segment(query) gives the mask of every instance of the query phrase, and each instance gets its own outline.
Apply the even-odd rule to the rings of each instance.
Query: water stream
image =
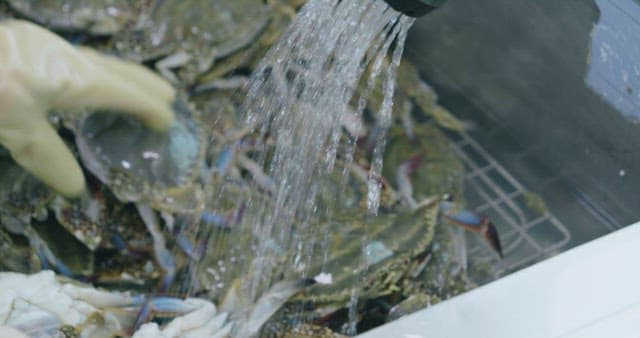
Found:
[[[245,122],[263,138],[273,138],[274,150],[262,156],[257,160],[271,180],[268,184],[273,197],[266,203],[256,200],[248,201],[243,223],[251,226],[254,256],[246,270],[254,273],[248,287],[253,300],[276,279],[292,275],[305,275],[305,262],[324,253],[313,252],[313,245],[304,240],[310,232],[323,231],[314,227],[313,220],[320,215],[330,217],[332,210],[320,209],[316,201],[318,178],[333,172],[336,157],[351,161],[354,153],[355,138],[346,137],[343,126],[348,119],[361,119],[368,97],[380,84],[385,97],[375,115],[377,131],[371,141],[371,164],[368,176],[368,191],[367,206],[370,213],[376,214],[380,197],[380,180],[386,131],[390,125],[396,68],[400,61],[406,35],[414,20],[397,12],[381,0],[365,1],[311,0],[302,8],[293,24],[277,44],[270,50],[254,73],[245,103]],[[282,272],[278,258],[284,253],[291,254],[287,268]],[[353,301],[358,298],[354,290]]]

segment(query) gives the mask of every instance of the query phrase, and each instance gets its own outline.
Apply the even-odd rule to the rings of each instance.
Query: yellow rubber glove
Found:
[[[63,195],[70,197],[77,196],[84,190],[85,181],[78,163],[47,120],[47,113],[52,109],[79,111],[85,108],[118,110],[137,117],[150,127],[157,130],[167,129],[172,123],[174,117],[171,106],[175,95],[174,89],[164,80],[142,66],[98,53],[87,48],[75,47],[49,31],[31,23],[18,20],[0,21],[0,144],[7,148],[17,163]]]

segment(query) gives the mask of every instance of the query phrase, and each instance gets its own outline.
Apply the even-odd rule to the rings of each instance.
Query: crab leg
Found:
[[[251,302],[247,300],[247,295],[241,291],[241,285],[242,281],[238,280],[234,283],[232,289],[225,299],[222,306],[223,310],[245,316],[241,321],[243,324],[236,328],[236,332],[234,332],[234,337],[253,337],[257,334],[264,323],[293,296],[306,288],[315,284],[330,284],[331,282],[326,275],[322,274],[312,278],[303,278],[295,280],[287,280],[281,281],[275,284],[261,296],[254,304],[247,307]]]
[[[449,200],[445,200],[440,203],[440,208],[443,212],[446,219],[457,225],[461,226],[465,229],[474,232],[482,234],[485,239],[493,249],[499,254],[500,258],[503,258],[502,250],[498,232],[494,225],[487,216],[479,214],[473,211],[465,209],[459,210],[455,210],[455,204]]]
[[[235,148],[230,146],[225,146],[217,161],[216,166],[217,171],[222,175],[223,174],[228,170],[231,165],[236,153]]]
[[[184,253],[188,255],[192,259],[196,261],[200,260],[204,253],[206,244],[208,237],[204,240],[194,243],[183,233],[181,233],[176,236],[176,243]]]
[[[45,270],[51,269],[56,271],[63,275],[71,278],[74,277],[74,273],[52,252],[44,241],[30,226],[26,226],[23,233],[28,238],[30,245],[33,249],[40,260],[42,265],[42,269]]]
[[[239,89],[247,86],[249,82],[249,78],[245,76],[231,76],[223,79],[218,78],[202,84],[197,85],[194,89],[194,93],[200,93],[208,91],[219,90],[224,90]]]
[[[440,209],[443,213],[446,219],[455,224],[461,226],[466,230],[482,234],[493,250],[497,252],[502,259],[503,257],[502,249],[497,229],[488,217],[467,209],[459,210],[453,202],[451,196],[446,196],[440,203]],[[420,162],[420,154],[416,154],[399,166],[396,175],[396,182],[398,186],[398,192],[400,197],[410,208],[415,209],[426,203],[430,203],[430,201],[424,201],[419,204],[413,197],[413,187],[409,176],[418,169]]]
[[[148,299],[137,297],[131,306],[137,306],[142,305],[138,318],[142,317],[141,314],[145,317],[151,317],[153,313],[160,313],[166,316],[175,317],[165,328],[160,329],[156,323],[150,323],[135,325],[136,333],[132,336],[137,338],[148,337],[210,337],[215,333],[216,335],[227,333],[231,330],[231,325],[227,321],[227,313],[222,313],[218,314],[215,306],[207,300],[192,298],[183,299],[174,297],[156,296]]]
[[[155,257],[158,263],[165,273],[165,276],[160,286],[160,291],[162,292],[166,291],[173,280],[175,276],[176,267],[173,256],[166,246],[166,242],[158,224],[157,218],[150,206],[145,204],[138,203],[136,206],[140,215],[153,239]]]
[[[276,186],[274,181],[266,174],[258,164],[247,157],[243,155],[239,155],[238,160],[239,164],[245,169],[251,173],[252,177],[257,184],[262,188],[271,193],[275,193]]]
[[[212,225],[216,227],[223,228],[228,228],[230,220],[233,215],[225,215],[221,214],[211,211],[204,211],[201,215],[201,221],[209,225]]]
[[[417,170],[420,164],[420,155],[414,155],[408,160],[403,163],[398,167],[396,175],[396,183],[398,187],[398,192],[400,197],[411,209],[415,209],[418,207],[418,203],[416,201],[413,197],[413,187],[410,179],[410,175]]]
[[[206,300],[191,298],[185,300],[179,299],[173,299],[164,297],[165,299],[158,300],[157,305],[164,306],[169,305],[168,309],[179,311],[171,313],[181,316],[174,319],[161,330],[156,323],[148,323],[143,325],[133,336],[135,338],[154,337],[163,337],[167,338],[180,337],[226,337],[231,330],[231,323],[226,322],[228,317],[226,313],[222,313],[218,314],[214,305]]]
[[[137,258],[142,257],[147,255],[147,251],[135,248],[130,246],[122,236],[120,233],[114,232],[110,237],[110,242],[115,248],[121,252],[126,253],[126,254]]]
[[[140,306],[136,319],[133,326],[134,331],[140,329],[146,321],[151,318],[153,313],[161,313],[176,316],[188,314],[198,309],[199,307],[183,299],[174,297],[154,296],[147,298],[136,298],[136,302],[131,305],[136,306]]]
[[[164,271],[164,277],[161,282],[159,288],[160,292],[165,292],[167,291],[175,276],[176,266],[172,255],[166,247],[165,239],[158,225],[157,218],[154,212],[148,204],[137,203],[136,206],[140,215],[153,239],[155,257],[159,265]],[[151,302],[147,301],[142,305],[135,322],[134,329],[139,328],[147,319],[152,309]]]

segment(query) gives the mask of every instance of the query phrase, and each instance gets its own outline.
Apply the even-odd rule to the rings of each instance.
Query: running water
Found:
[[[343,125],[348,118],[361,119],[369,95],[381,82],[384,99],[376,114],[378,132],[372,142],[373,150],[368,182],[368,210],[375,215],[379,204],[381,185],[382,155],[385,147],[386,131],[390,126],[396,69],[400,61],[407,32],[414,20],[392,9],[383,0],[310,0],[300,11],[295,21],[277,45],[270,50],[254,73],[245,103],[246,123],[259,134],[276,140],[273,153],[258,160],[271,180],[268,184],[272,193],[272,199],[268,204],[261,201],[248,201],[243,223],[251,226],[254,240],[253,260],[248,268],[255,276],[248,285],[253,300],[276,279],[295,273],[304,273],[304,261],[313,254],[317,256],[323,254],[310,252],[313,243],[306,243],[300,238],[313,231],[310,221],[320,213],[324,216],[331,215],[331,210],[319,210],[316,200],[317,178],[332,173],[337,155],[349,161],[353,158],[355,145],[352,139],[344,136]],[[277,270],[275,257],[284,253],[292,253],[290,271]],[[362,80],[366,89],[354,97]],[[392,48],[391,63],[385,60]],[[358,299],[354,291],[353,300]]]

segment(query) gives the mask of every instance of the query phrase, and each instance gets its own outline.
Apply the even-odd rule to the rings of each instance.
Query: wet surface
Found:
[[[542,1],[534,3],[522,0],[500,0],[482,3],[468,0],[451,0],[441,9],[418,21],[410,34],[405,55],[419,66],[421,72],[439,93],[443,105],[462,118],[471,121],[475,127],[468,133],[529,190],[542,196],[551,210],[571,232],[569,247],[597,237],[640,219],[640,205],[636,187],[640,186],[640,157],[637,150],[640,143],[640,126],[632,122],[586,83],[592,29],[602,16],[595,2],[588,1]]]
[[[587,82],[590,87],[625,116],[636,123],[640,121],[640,2],[633,0],[618,1],[602,0],[596,0],[601,13],[600,19],[592,32],[591,54],[589,60],[589,70],[587,76]]]

